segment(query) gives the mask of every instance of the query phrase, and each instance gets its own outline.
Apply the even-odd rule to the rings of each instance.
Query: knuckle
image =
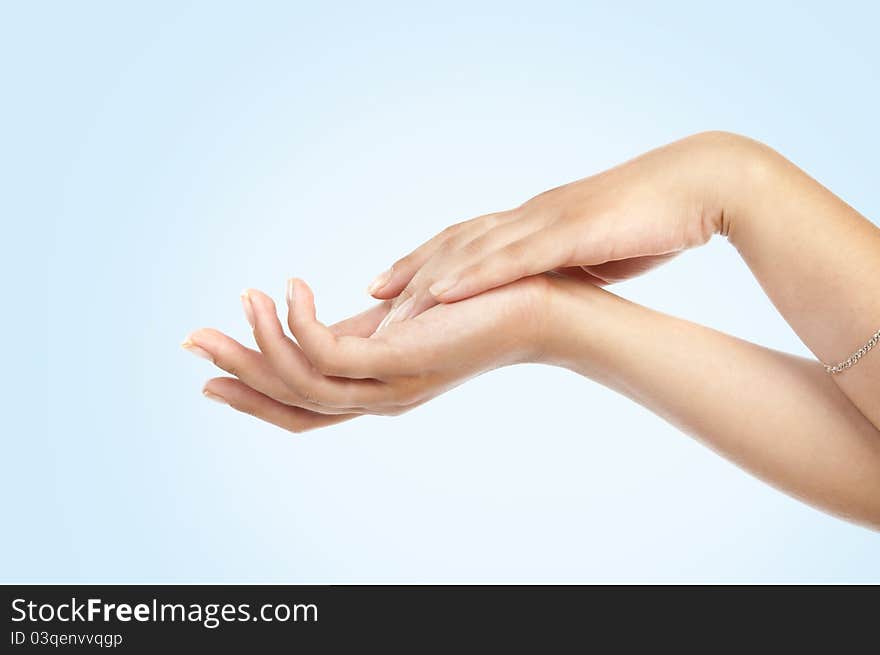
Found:
[[[298,404],[301,402],[311,405],[321,405],[321,403],[318,399],[314,391],[311,388],[305,387],[291,393],[292,404]]]
[[[502,221],[503,213],[494,213],[488,214],[482,217],[481,224],[485,229],[489,230],[499,225]]]
[[[484,251],[486,239],[482,236],[468,241],[462,245],[461,250],[464,255],[470,257],[479,255]]]
[[[218,358],[215,363],[220,368],[237,378],[241,378],[241,367],[236,361]]]
[[[503,268],[511,273],[520,276],[526,269],[526,247],[524,242],[515,242],[504,247],[500,259],[496,263],[496,268]]]
[[[425,247],[431,250],[436,251],[442,249],[446,243],[456,238],[460,233],[460,229],[457,224],[444,229],[433,238]]]
[[[455,223],[448,226],[441,231],[438,236],[448,238],[452,237],[458,234],[470,221],[465,221],[463,222]]]
[[[413,265],[415,258],[415,251],[401,258],[394,262],[390,268],[394,272],[405,271],[410,269]]]
[[[521,241],[515,241],[508,244],[504,247],[502,252],[506,258],[518,261],[523,259],[526,254],[525,242]]]
[[[490,252],[493,248],[495,242],[497,241],[498,233],[490,231],[485,233],[476,239],[475,240],[475,247],[478,247],[481,252]]]
[[[436,258],[438,255],[442,257],[447,256],[456,251],[460,246],[461,237],[450,237],[445,239],[440,243],[434,256]]]
[[[484,260],[470,265],[462,269],[459,275],[459,280],[462,280],[476,278],[480,278],[485,274],[488,268]]]
[[[518,212],[515,210],[506,210],[489,214],[482,218],[484,226],[488,229],[492,229],[501,225],[516,217]]]
[[[480,215],[463,223],[462,225],[467,225],[473,227],[478,226],[482,228],[487,228],[493,226],[505,212],[491,212],[489,213]]]

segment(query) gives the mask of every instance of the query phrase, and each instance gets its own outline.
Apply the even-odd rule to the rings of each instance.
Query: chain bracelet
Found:
[[[823,364],[827,373],[832,374],[836,374],[848,369],[855,365],[864,355],[880,342],[880,330],[878,330],[862,347],[853,353],[845,360],[835,365]]]

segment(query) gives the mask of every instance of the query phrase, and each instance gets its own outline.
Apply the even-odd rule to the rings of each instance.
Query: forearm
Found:
[[[880,434],[844,395],[818,363],[769,350],[698,325],[655,312],[588,285],[561,280],[556,283],[547,337],[546,361],[570,368],[630,397],[756,475],[795,496],[831,512],[880,529]]]
[[[760,144],[740,138],[737,143],[720,146],[732,154],[723,168],[724,219],[722,228],[781,313],[813,353],[823,362],[834,364],[844,359],[861,346],[880,328],[880,229],[779,154]],[[880,352],[879,348],[865,355],[858,365],[832,378],[847,396],[876,426],[880,427]]]

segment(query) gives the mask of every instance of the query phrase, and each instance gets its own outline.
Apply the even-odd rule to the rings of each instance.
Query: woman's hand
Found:
[[[760,477],[824,509],[880,529],[880,444],[877,430],[844,395],[818,363],[777,352],[641,307],[589,284],[554,276],[530,277],[456,303],[437,306],[406,322],[391,325],[378,335],[367,337],[387,312],[387,303],[329,329],[315,319],[312,293],[303,283],[295,281],[288,323],[301,348],[284,334],[271,299],[256,290],[246,293],[245,304],[261,352],[252,350],[213,330],[196,331],[184,345],[238,377],[209,380],[204,391],[240,410],[297,433],[366,414],[399,414],[486,370],[521,361],[537,361],[564,366],[625,394]],[[615,435],[614,425],[591,425],[588,412],[579,430]]]
[[[637,275],[688,248],[704,244],[715,233],[725,230],[723,195],[722,190],[731,177],[731,153],[750,147],[753,142],[735,135],[714,132],[696,135],[650,152],[613,169],[540,194],[516,209],[482,216],[448,228],[393,265],[370,285],[369,292],[378,299],[394,299],[392,309],[380,329],[418,314],[436,304],[457,301],[524,277],[564,267],[582,266],[595,284],[611,283]]]
[[[401,413],[486,370],[522,361],[538,361],[567,367],[628,396],[769,482],[829,511],[880,529],[880,405],[877,394],[880,360],[871,352],[842,374],[830,376],[818,362],[779,353],[641,307],[573,277],[602,282],[627,277],[719,231],[727,235],[790,324],[822,361],[838,361],[876,330],[880,292],[880,230],[776,152],[741,137],[710,133],[670,145],[601,175],[543,194],[514,212],[484,217],[446,232],[397,265],[377,296],[390,299],[407,285],[397,318],[421,311],[428,288],[448,274],[461,283],[438,295],[444,301],[491,289],[458,302],[434,306],[405,322],[388,321],[390,301],[329,329],[316,320],[312,292],[300,281],[290,283],[288,324],[298,344],[286,336],[269,297],[253,290],[243,297],[260,351],[248,349],[217,331],[200,329],[184,345],[237,377],[209,380],[204,392],[250,414],[297,432],[362,415]],[[534,275],[547,269],[568,275]]]
[[[325,426],[363,414],[397,415],[415,407],[474,376],[505,365],[535,360],[542,354],[543,322],[554,284],[542,275],[496,289],[459,303],[435,307],[410,321],[392,326],[378,335],[368,337],[388,312],[387,302],[329,329],[316,319],[312,291],[299,279],[288,282],[288,324],[296,343],[286,335],[278,319],[274,302],[260,291],[248,291],[242,296],[245,309],[260,351],[252,350],[214,329],[197,330],[184,343],[184,347],[205,357],[236,378],[214,378],[207,383],[203,392],[209,397],[294,432]]]

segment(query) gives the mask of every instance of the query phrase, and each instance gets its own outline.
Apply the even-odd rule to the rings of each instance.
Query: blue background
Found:
[[[877,4],[816,2],[640,3],[609,3],[5,3],[0,17],[3,247],[5,367],[0,580],[11,581],[508,582],[880,582],[880,535],[821,514],[757,481],[624,398],[565,371],[526,366],[488,374],[401,418],[366,418],[303,436],[292,436],[202,399],[199,391],[211,368],[178,348],[188,331],[209,324],[249,341],[237,294],[250,285],[282,298],[284,279],[295,274],[313,283],[322,318],[333,321],[366,306],[365,284],[394,259],[451,222],[518,204],[539,191],[590,174],[662,143],[705,129],[728,129],[759,138],[779,149],[868,216],[880,217],[878,178],[880,71]],[[727,243],[719,237],[649,276],[616,288],[629,298],[776,348],[807,354]]]

